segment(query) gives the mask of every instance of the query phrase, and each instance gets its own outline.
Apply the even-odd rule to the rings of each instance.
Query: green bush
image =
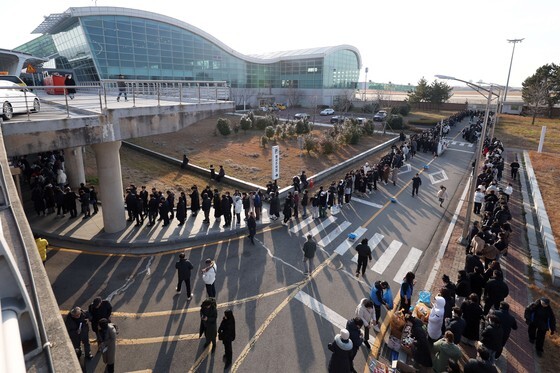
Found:
[[[370,136],[374,134],[375,126],[372,120],[367,120],[365,124],[363,126],[363,130],[365,134],[370,135]]]
[[[387,121],[388,126],[393,129],[402,129],[403,127],[403,123],[404,123],[403,119],[401,115],[391,115]]]
[[[252,123],[252,121],[248,115],[243,115],[240,120],[240,126],[243,131],[246,131],[251,129],[253,121]]]
[[[409,104],[407,102],[406,105],[402,106],[400,106],[400,110],[399,114],[401,114],[403,116],[407,116],[410,112],[411,108]]]
[[[272,125],[272,122],[266,117],[258,117],[257,119],[256,117],[255,127],[259,130],[265,130],[266,127]]]
[[[304,144],[303,146],[309,155],[311,151],[316,151],[318,144],[318,139],[314,136],[310,134],[308,134],[304,136]]]
[[[359,143],[360,138],[362,134],[362,130],[355,119],[345,121],[342,125],[340,132],[340,136],[338,136],[339,142],[343,144],[349,144],[354,145]]]
[[[310,133],[311,129],[311,124],[307,121],[302,120],[298,120],[295,125],[296,127],[296,132],[298,135]]]
[[[330,137],[326,136],[322,136],[318,143],[319,146],[321,150],[321,153],[326,155],[334,153],[337,147],[337,144],[335,140]]]
[[[296,125],[292,124],[294,123],[289,123],[287,126],[287,130],[286,132],[289,137],[294,137],[296,134]]]
[[[275,133],[275,128],[272,126],[267,126],[265,129],[265,135],[268,139],[272,139],[274,137]]]
[[[224,136],[230,135],[232,130],[231,125],[229,119],[223,118],[219,118],[217,122],[217,129],[220,134]]]
[[[266,148],[266,146],[268,143],[269,142],[267,137],[266,136],[262,136],[261,139],[261,144],[263,148]]]

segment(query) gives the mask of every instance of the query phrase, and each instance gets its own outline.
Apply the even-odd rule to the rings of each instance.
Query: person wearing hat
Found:
[[[215,263],[212,259],[209,258],[205,260],[206,267],[202,269],[202,275],[206,288],[208,297],[215,298],[216,296],[215,282],[217,267]]]
[[[328,348],[332,353],[328,366],[328,373],[334,373],[351,372],[353,343],[350,339],[350,335],[349,331],[345,329],[341,329],[339,334],[335,335],[334,341],[328,344]]]
[[[556,321],[554,313],[550,306],[550,299],[543,297],[527,307],[525,311],[525,319],[528,326],[529,341],[536,344],[537,355],[541,357],[544,351],[543,351],[545,335],[548,330],[552,336],[556,330]]]
[[[88,310],[88,317],[91,322],[92,328],[95,333],[97,337],[98,345],[99,346],[101,340],[100,335],[98,329],[98,324],[101,319],[106,319],[111,323],[112,306],[109,300],[104,300],[99,296],[94,298],[93,302],[89,305]]]
[[[120,101],[120,97],[124,94],[125,101],[127,101],[127,86],[125,81],[123,80],[125,79],[124,75],[120,74],[118,78],[119,78],[117,85],[119,92],[118,96],[117,97],[117,101]]]
[[[92,359],[91,349],[89,339],[89,329],[88,320],[85,313],[80,307],[76,306],[66,315],[65,323],[70,339],[78,357],[78,358],[82,355],[81,344],[84,344],[85,355],[87,359]]]

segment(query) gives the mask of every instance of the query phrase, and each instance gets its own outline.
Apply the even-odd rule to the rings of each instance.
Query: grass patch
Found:
[[[532,118],[505,114],[500,116],[499,123],[496,127],[494,135],[505,143],[510,148],[517,148],[525,150],[537,150],[540,138],[541,130],[541,126],[547,126],[547,130],[545,140],[543,147],[543,152],[556,153],[560,153],[560,119],[537,118],[535,124],[531,125]]]

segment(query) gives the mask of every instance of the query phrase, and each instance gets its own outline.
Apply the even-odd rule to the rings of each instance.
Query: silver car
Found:
[[[33,112],[40,112],[40,101],[38,97],[27,89],[8,81],[0,80],[0,91],[1,113],[4,120],[11,120],[14,114]]]

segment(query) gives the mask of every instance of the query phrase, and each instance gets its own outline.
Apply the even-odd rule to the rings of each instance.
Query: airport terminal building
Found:
[[[259,55],[244,55],[234,50],[207,33],[189,24],[167,16],[145,11],[115,7],[80,7],[69,9],[63,13],[49,15],[33,32],[43,35],[20,46],[16,50],[50,60],[43,66],[58,69],[73,70],[77,81],[83,84],[118,78],[121,73],[128,79],[148,80],[227,81],[232,90],[233,99],[239,104],[241,98],[254,105],[264,98],[277,102],[306,105],[317,104],[330,104],[341,95],[347,96],[356,89],[362,62],[358,49],[349,45],[344,45],[277,52]],[[297,97],[299,102],[294,102],[292,95]]]

